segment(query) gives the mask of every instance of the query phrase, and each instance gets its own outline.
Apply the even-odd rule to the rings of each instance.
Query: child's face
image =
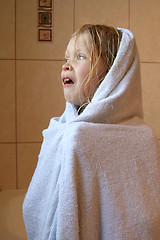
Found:
[[[61,78],[62,80],[64,92],[64,96],[66,101],[76,105],[81,106],[86,101],[83,94],[83,87],[88,78],[89,73],[90,69],[90,53],[88,49],[84,40],[85,36],[85,34],[83,34],[78,37],[75,44],[75,37],[74,37],[69,41],[65,54],[66,63],[62,66]],[[96,83],[99,79],[95,76],[94,78],[90,80],[90,88],[89,86],[90,91],[88,91],[87,96],[88,98],[92,97],[93,93],[96,89]],[[102,71],[102,64],[100,64],[99,67],[100,68],[99,72]]]

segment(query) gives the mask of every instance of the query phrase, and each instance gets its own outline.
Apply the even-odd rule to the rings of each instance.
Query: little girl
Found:
[[[160,239],[160,167],[158,146],[154,133],[150,128],[143,124],[142,115],[141,88],[139,62],[138,54],[134,37],[130,31],[125,29],[117,29],[106,26],[89,24],[82,27],[70,38],[65,54],[65,63],[62,67],[61,77],[66,101],[66,109],[61,117],[51,119],[48,129],[43,131],[43,142],[39,156],[38,163],[23,204],[23,212],[28,240],[107,240]]]
[[[117,53],[121,38],[121,31],[113,28],[101,25],[94,26],[90,25],[85,25],[77,32],[73,35],[67,47],[65,55],[66,63],[62,68],[62,79],[64,90],[64,94],[66,101],[78,106],[85,106],[89,103],[98,87],[111,67],[113,63]]]

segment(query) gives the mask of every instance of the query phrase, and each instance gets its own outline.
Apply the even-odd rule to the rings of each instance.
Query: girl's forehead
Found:
[[[88,45],[87,34],[83,33],[83,34],[78,35],[80,36],[73,36],[70,40],[67,46],[66,52],[65,53],[67,54],[72,51],[76,52],[80,50],[84,50],[88,51]]]

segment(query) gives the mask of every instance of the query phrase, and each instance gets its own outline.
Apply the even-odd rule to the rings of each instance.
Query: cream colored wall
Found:
[[[160,0],[65,0],[54,0],[54,43],[39,43],[37,40],[37,10],[38,0],[1,0],[0,15],[1,15],[0,36],[0,124],[0,186],[2,190],[6,189],[27,188],[37,162],[37,158],[42,140],[41,131],[48,126],[49,119],[54,116],[58,116],[63,112],[65,104],[63,98],[63,93],[60,78],[60,72],[63,61],[65,47],[70,36],[78,27],[85,23],[95,23],[106,24],[131,29],[136,37],[140,55],[141,65],[143,94],[144,116],[145,122],[151,126],[155,131],[160,141],[160,109],[159,105],[160,99],[160,32],[159,24],[160,20]]]

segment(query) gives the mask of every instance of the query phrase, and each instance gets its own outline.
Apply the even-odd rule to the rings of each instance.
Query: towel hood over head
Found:
[[[142,117],[142,107],[141,84],[140,69],[139,58],[137,49],[135,39],[131,31],[124,29],[120,29],[122,32],[122,37],[118,52],[113,64],[111,68],[95,93],[91,101],[81,114],[81,115],[77,117],[77,111],[76,107],[72,104],[66,102],[66,110],[62,116],[60,121],[64,122],[69,121],[82,121],[99,123],[116,123],[124,121],[131,118],[135,116]]]

